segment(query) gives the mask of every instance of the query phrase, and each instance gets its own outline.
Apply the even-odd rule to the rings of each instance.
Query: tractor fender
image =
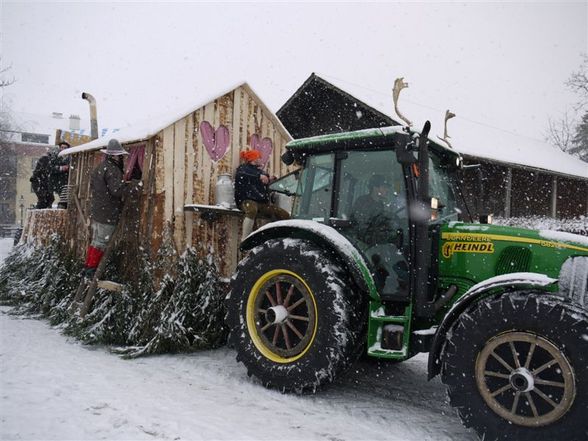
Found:
[[[293,238],[309,240],[326,249],[330,250],[338,256],[349,271],[354,281],[361,290],[367,292],[375,301],[380,299],[372,276],[364,259],[351,242],[332,227],[314,221],[297,219],[272,222],[258,229],[247,237],[240,245],[241,251],[247,251],[270,239],[283,238]]]
[[[519,272],[496,276],[483,281],[473,286],[453,304],[451,308],[443,319],[437,330],[429,353],[428,364],[428,379],[430,380],[440,373],[441,364],[440,357],[447,333],[451,327],[460,315],[473,304],[489,295],[497,294],[501,295],[512,290],[512,288],[520,288],[524,289],[533,288],[547,291],[547,287],[557,282],[557,280],[540,273]]]

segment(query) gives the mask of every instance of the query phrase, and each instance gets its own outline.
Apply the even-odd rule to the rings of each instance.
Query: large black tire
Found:
[[[560,294],[568,298],[573,302],[578,304],[588,309],[588,256],[580,256],[578,257],[569,258],[562,266],[559,277]]]
[[[588,312],[558,297],[529,291],[490,297],[482,300],[463,313],[450,330],[442,355],[442,381],[446,384],[451,405],[456,408],[465,426],[474,428],[480,437],[486,441],[497,440],[562,440],[579,441],[588,439]]]
[[[229,343],[237,350],[237,359],[247,367],[248,373],[259,379],[264,386],[287,392],[314,392],[318,388],[331,382],[357,358],[365,338],[367,303],[362,293],[355,289],[334,255],[307,241],[296,239],[274,239],[254,248],[240,264],[230,284],[231,290],[226,300],[227,322],[230,329]]]

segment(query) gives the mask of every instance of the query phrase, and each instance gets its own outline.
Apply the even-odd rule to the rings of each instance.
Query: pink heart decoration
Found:
[[[209,155],[213,161],[217,162],[226,154],[230,141],[230,136],[228,128],[222,124],[215,131],[208,121],[203,121],[200,125],[200,131],[203,143]]]
[[[262,139],[256,134],[251,135],[251,140],[250,144],[252,149],[260,151],[262,155],[260,162],[264,168],[269,160],[271,154],[273,149],[273,143],[271,139],[267,137],[265,137]]]

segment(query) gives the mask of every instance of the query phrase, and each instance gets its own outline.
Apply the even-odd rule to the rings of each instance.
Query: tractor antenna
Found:
[[[402,115],[398,108],[398,101],[401,90],[408,87],[408,83],[404,82],[404,77],[400,77],[395,80],[393,90],[393,95],[394,107],[395,111],[400,118],[410,127],[412,126],[412,122]]]

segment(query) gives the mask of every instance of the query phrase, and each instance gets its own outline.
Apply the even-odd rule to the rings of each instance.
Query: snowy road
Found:
[[[177,440],[407,440],[455,441],[476,439],[473,433],[465,429],[447,403],[443,385],[437,380],[426,382],[426,356],[421,356],[402,364],[395,365],[363,361],[339,383],[314,396],[285,395],[265,389],[247,376],[244,367],[235,361],[233,352],[227,348],[193,354],[156,356],[134,360],[123,360],[102,348],[83,345],[65,336],[46,322],[8,315],[9,308],[0,308],[0,439],[52,440],[93,439],[134,440],[156,439]]]

